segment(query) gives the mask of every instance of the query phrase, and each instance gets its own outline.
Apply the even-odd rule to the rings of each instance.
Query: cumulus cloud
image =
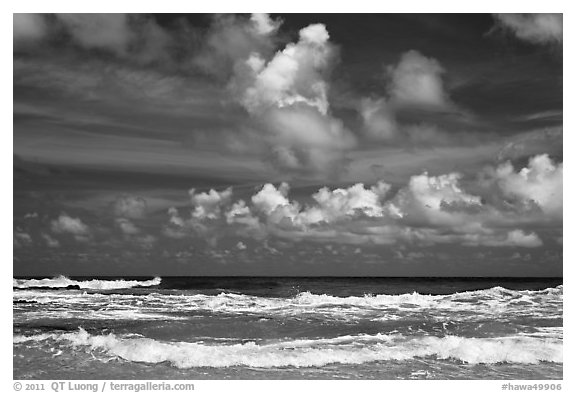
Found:
[[[232,191],[231,187],[219,192],[213,189],[208,192],[202,193],[196,193],[195,189],[191,189],[189,193],[192,205],[195,207],[192,216],[199,219],[218,219],[221,215],[222,207],[223,207],[229,204],[232,196]]]
[[[536,156],[530,159],[527,166],[516,172],[512,164],[509,162],[504,163],[491,172],[492,179],[497,185],[505,196],[520,202],[530,203],[534,203],[545,213],[553,217],[562,217],[563,207],[563,164],[553,162],[547,154]]]
[[[252,203],[257,210],[267,215],[271,214],[277,207],[290,205],[290,202],[288,198],[289,186],[286,182],[280,184],[277,189],[273,184],[265,184],[259,192],[252,197]]]
[[[315,204],[304,206],[288,198],[288,186],[285,182],[277,188],[271,184],[266,184],[252,199],[254,210],[263,216],[266,222],[283,230],[297,229],[310,235],[314,234],[320,236],[329,234],[329,231],[318,232],[318,228],[328,225],[330,230],[335,229],[331,224],[345,224],[344,229],[353,232],[357,235],[361,233],[374,241],[374,237],[381,235],[387,237],[389,243],[401,238],[409,239],[414,233],[410,229],[404,230],[398,225],[406,225],[399,221],[416,222],[434,225],[454,226],[463,224],[467,218],[466,214],[459,215],[453,211],[449,211],[446,206],[457,206],[462,212],[471,206],[481,207],[480,198],[463,192],[458,185],[460,175],[454,174],[432,177],[424,174],[412,178],[410,184],[391,199],[387,199],[391,186],[384,182],[379,182],[374,186],[367,188],[361,183],[348,187],[331,190],[326,187],[311,195]],[[378,221],[367,221],[355,227],[354,220],[374,219]],[[468,225],[465,230],[472,231],[472,227]],[[355,234],[348,237],[355,238]]]
[[[107,49],[119,55],[125,55],[127,50],[128,45],[132,38],[132,32],[128,25],[128,15],[115,13],[111,14],[56,14],[57,19],[65,26],[71,37],[78,44],[89,49]]]
[[[168,50],[170,39],[169,34],[151,18],[145,15],[131,14],[110,13],[108,14],[55,14],[56,20],[61,24],[72,40],[79,46],[86,49],[96,49],[110,52],[120,57],[141,63],[166,61],[168,57]]]
[[[393,101],[399,105],[412,105],[428,107],[432,108],[437,107],[449,107],[451,104],[448,95],[443,86],[442,76],[444,69],[436,59],[426,57],[417,51],[413,50],[403,54],[399,62],[396,66],[388,67],[388,72],[391,79],[389,89],[390,96]]]
[[[150,234],[144,233],[142,229],[129,219],[120,217],[121,218],[116,218],[115,223],[117,227],[123,235],[123,239],[133,245],[136,245],[144,249],[150,249],[157,241],[156,237]],[[173,232],[169,232],[174,228],[170,227],[165,227],[164,234],[169,237],[178,237],[176,236],[171,236]]]
[[[416,124],[401,124],[397,119],[397,107],[394,103],[383,98],[376,99],[366,98],[361,101],[359,110],[361,117],[363,126],[362,131],[363,137],[372,142],[381,142],[391,145],[425,146],[430,145],[447,145],[454,142],[455,138],[433,124],[424,123]]]
[[[236,248],[241,251],[246,250],[247,248],[247,247],[243,242],[239,241],[236,245]]]
[[[244,225],[249,223],[239,217],[244,213],[239,202],[230,207],[232,192],[232,188],[228,188],[224,190],[219,191],[212,189],[207,192],[197,193],[195,189],[189,190],[191,208],[189,211],[189,215],[181,214],[179,210],[173,207],[168,210],[168,223],[164,225],[162,232],[166,237],[177,239],[188,238],[196,236],[206,240],[209,244],[213,246],[217,243],[218,239],[225,235],[224,228],[220,225],[237,223]]]
[[[180,217],[179,210],[174,207],[170,207],[167,212],[169,217],[170,217],[170,224],[176,226],[176,227],[180,227],[184,226],[184,222],[182,218]]]
[[[356,184],[346,189],[339,188],[334,190],[324,187],[311,196],[317,203],[316,207],[309,208],[305,213],[308,217],[308,222],[324,222],[328,223],[335,222],[343,218],[352,216],[381,217],[388,213],[383,203],[391,186],[384,182],[379,182],[374,186],[368,189],[361,183]]]
[[[344,127],[342,122],[336,119],[327,118],[308,106],[302,106],[298,105],[294,107],[269,110],[262,118],[267,124],[274,124],[274,127],[270,129],[272,139],[281,146],[303,148],[308,147],[318,149],[343,149],[353,145],[353,138]]]
[[[28,233],[19,231],[15,231],[13,234],[13,244],[14,248],[20,248],[32,245],[33,242],[31,237]]]
[[[389,144],[422,145],[442,145],[451,142],[453,138],[428,120],[417,122],[407,122],[405,118],[401,122],[403,112],[414,110],[432,112],[436,111],[451,112],[458,110],[456,106],[450,99],[443,82],[442,77],[444,69],[436,59],[426,57],[417,51],[413,50],[403,54],[397,64],[386,68],[389,80],[385,96],[379,97],[361,98],[358,109],[362,123],[362,136],[371,141],[377,141]]]
[[[462,238],[463,244],[471,246],[507,247],[521,247],[530,248],[539,247],[544,244],[537,234],[533,232],[527,233],[519,229],[514,230],[502,233],[494,233],[494,231],[487,230],[486,233],[465,234]]]
[[[446,228],[436,228],[432,227],[424,228],[406,228],[401,232],[402,236],[394,236],[395,242],[402,240],[425,246],[436,244],[453,244],[471,247],[507,247],[518,248],[516,247],[530,248],[539,247],[543,245],[542,241],[536,233],[532,232],[527,233],[521,229],[507,230],[486,228],[479,225],[472,231],[463,232],[458,230],[452,231],[447,231]],[[382,244],[377,238],[374,243]]]
[[[262,241],[270,237],[300,241],[335,242],[354,245],[368,244],[383,245],[408,244],[426,246],[437,244],[453,244],[472,247],[541,247],[543,243],[538,234],[521,228],[511,229],[514,225],[521,225],[525,222],[523,217],[500,211],[494,206],[487,206],[481,197],[467,192],[460,184],[462,175],[455,173],[434,176],[424,173],[412,177],[406,186],[394,193],[391,186],[383,181],[369,187],[361,183],[344,188],[321,188],[304,203],[290,198],[290,188],[287,183],[263,185],[250,199],[249,205],[243,199],[232,203],[230,193],[226,192],[225,198],[219,197],[223,192],[216,191],[205,193],[203,198],[211,201],[210,208],[197,211],[198,203],[192,203],[191,218],[182,218],[175,209],[170,211],[170,222],[166,227],[165,236],[180,238],[184,234],[206,238],[210,244],[215,244],[217,237],[228,235],[249,237]]]
[[[499,161],[512,160],[516,160],[526,158],[540,154],[547,154],[556,157],[563,157],[563,131],[562,127],[549,127],[551,128],[537,129],[532,131],[526,132],[510,137],[499,152],[497,157]]]
[[[119,13],[97,14],[14,14],[14,44],[23,44],[37,42],[47,39],[54,41],[62,40],[63,37],[74,43],[77,47],[90,50],[94,49],[111,53],[119,57],[138,62],[156,62],[161,60],[166,61],[167,50],[170,40],[169,34],[150,17],[138,14],[123,14]]]
[[[13,39],[15,49],[18,44],[22,44],[39,41],[47,35],[47,26],[43,16],[38,14],[21,14],[15,13],[13,16]]]
[[[231,208],[225,213],[226,221],[229,224],[237,223],[252,227],[257,226],[259,222],[258,218],[253,216],[251,209],[247,206],[245,200],[239,200],[231,206]]]
[[[157,239],[155,236],[148,234],[144,235],[143,235],[135,237],[133,239],[139,246],[145,249],[152,249],[154,245],[157,241]]]
[[[398,127],[395,117],[394,110],[384,98],[374,99],[366,98],[361,101],[360,108],[360,113],[363,121],[366,138],[375,140],[390,141],[397,137]]]
[[[231,226],[235,226],[239,228],[238,235],[251,237],[257,239],[262,239],[267,236],[265,227],[258,217],[246,203],[244,200],[239,200],[232,205],[225,213],[226,223]]]
[[[202,235],[207,232],[207,228],[199,222],[201,221],[192,217],[185,217],[180,214],[179,210],[172,206],[168,211],[168,223],[163,227],[162,232],[164,236],[174,239],[181,239],[192,236],[195,233]]]
[[[539,237],[534,232],[530,233],[526,233],[521,230],[514,230],[507,233],[506,244],[511,246],[532,247],[540,247],[543,243]]]
[[[290,227],[299,226],[304,225],[300,211],[300,205],[296,202],[290,201],[288,197],[289,187],[287,183],[281,183],[277,189],[273,184],[265,184],[259,192],[252,196],[252,203],[256,212],[260,214],[268,224]]]
[[[563,14],[497,14],[495,17],[498,24],[504,28],[514,33],[518,38],[529,42],[541,44],[554,43],[562,43],[563,37]]]
[[[263,134],[270,147],[271,160],[278,168],[294,171],[311,170],[315,172],[322,172],[334,170],[334,163],[342,162],[345,150],[353,146],[356,142],[353,134],[345,128],[343,122],[329,114],[328,90],[329,86],[328,77],[335,59],[335,51],[325,26],[321,24],[312,24],[300,30],[298,42],[287,44],[285,48],[268,60],[259,52],[255,51],[242,63],[235,68],[235,74],[230,84],[230,88],[236,95],[241,105],[245,108],[255,121],[255,125]]]
[[[52,248],[56,248],[60,247],[60,243],[59,241],[48,234],[46,233],[42,233],[41,236],[45,243],[47,247]]]
[[[266,57],[273,52],[276,40],[275,33],[282,23],[280,19],[272,19],[266,14],[253,14],[249,19],[241,16],[229,15],[218,15],[214,17],[213,22],[205,36],[203,46],[194,59],[195,64],[208,73],[224,79],[229,78],[236,68],[241,66],[253,53],[259,53]]]
[[[119,218],[117,219],[116,220],[116,224],[123,234],[127,236],[134,236],[140,234],[140,230],[133,222],[128,219],[124,218]]]
[[[383,217],[385,209],[382,205],[382,201],[390,186],[382,182],[366,190],[363,184],[357,184],[345,189],[339,189],[331,190],[327,188],[323,188],[311,196],[316,203],[308,206],[304,206],[298,202],[288,198],[289,187],[287,183],[281,183],[277,189],[273,184],[265,184],[260,191],[252,197],[252,202],[255,213],[260,215],[267,223],[282,229],[288,229],[309,230],[312,226],[337,222],[355,217]]]
[[[185,221],[179,214],[178,209],[171,207],[168,211],[169,223],[163,227],[162,232],[165,236],[170,238],[177,239],[181,239],[186,237],[186,233],[184,229],[185,225]]]
[[[328,109],[327,94],[327,82],[322,78],[329,65],[332,49],[328,41],[329,36],[324,25],[318,24],[309,26],[300,30],[300,40],[296,43],[288,44],[285,49],[277,53],[268,63],[257,53],[253,53],[245,63],[251,73],[252,81],[243,93],[242,103],[250,112],[256,112],[264,110],[272,106],[279,107],[289,106],[300,102],[316,108],[321,114],[326,114]]]
[[[271,18],[268,14],[262,13],[255,13],[251,15],[250,20],[253,24],[254,28],[258,34],[265,35],[270,34],[278,29],[282,23],[279,19],[275,20]]]
[[[482,208],[481,197],[464,192],[459,183],[462,175],[458,173],[451,173],[438,176],[429,176],[427,172],[423,174],[411,177],[407,186],[401,190],[390,203],[390,208],[398,217],[413,221],[423,221],[436,225],[454,225],[458,223],[464,223],[468,220],[467,213],[476,211]]]
[[[96,51],[110,59],[111,55],[125,62],[169,64],[186,72],[202,70],[217,77],[219,82],[227,82],[227,91],[232,97],[216,101],[223,105],[237,104],[232,108],[237,111],[237,133],[222,132],[227,139],[222,144],[231,150],[241,148],[255,153],[279,170],[309,176],[320,174],[338,175],[347,165],[346,152],[356,144],[356,137],[342,122],[331,113],[328,98],[331,70],[337,61],[337,51],[324,24],[312,24],[301,29],[297,39],[281,47],[288,40],[278,32],[283,21],[265,14],[255,14],[249,17],[241,15],[216,15],[209,28],[202,32],[186,24],[163,29],[151,16],[131,14],[56,14],[52,15],[38,15],[38,20],[46,26],[44,33],[51,46],[65,43],[67,47]],[[164,93],[167,78],[160,78],[158,95]],[[125,78],[130,86],[134,79],[132,71]],[[101,84],[98,77],[88,83]],[[188,54],[191,46],[196,50]]]
[[[240,236],[263,241],[269,238],[278,238],[296,241],[335,242],[354,245],[404,245],[429,246],[439,244],[448,244],[472,247],[520,247],[533,248],[545,245],[532,224],[541,221],[541,214],[561,215],[562,164],[554,164],[547,155],[534,156],[525,168],[516,172],[509,162],[492,169],[488,178],[492,188],[486,188],[484,177],[466,179],[458,172],[434,175],[425,172],[411,177],[407,183],[398,189],[382,181],[370,186],[360,183],[338,188],[323,187],[303,199],[291,199],[289,183],[265,184],[248,199],[233,200],[233,190],[212,190],[199,194],[192,190],[190,216],[185,218],[175,209],[169,210],[169,221],[163,233],[169,237],[199,236],[214,245],[219,237]],[[508,206],[516,200],[521,204],[531,201],[538,210],[512,209]]]
[[[290,198],[290,188],[287,183],[263,185],[250,199],[251,205],[242,200],[218,206],[217,217],[222,216],[220,224],[236,226],[236,234],[262,239],[271,236],[295,240],[334,241],[351,244],[389,244],[407,243],[424,245],[441,244],[457,244],[465,246],[508,247],[538,247],[544,244],[538,234],[518,227],[530,222],[532,216],[519,211],[501,209],[505,204],[488,205],[482,196],[467,191],[461,183],[462,175],[455,172],[434,176],[425,173],[411,177],[407,184],[394,193],[391,186],[383,181],[370,187],[360,183],[344,188],[332,189],[325,187],[310,195],[308,202],[304,203]],[[540,191],[554,184],[553,168],[559,168],[536,156],[525,171],[507,172],[503,166],[500,171],[516,194],[530,193],[531,197],[536,198],[545,206],[557,206],[546,200],[542,194],[532,194],[530,179],[538,179]],[[475,185],[474,190],[483,189]]]
[[[345,165],[345,151],[355,145],[355,138],[344,126],[340,120],[321,114],[308,106],[297,106],[272,109],[261,117],[262,125],[268,131],[267,140],[272,145],[269,151],[270,157],[270,162],[278,168],[289,172],[316,173],[323,173],[329,175],[334,175],[341,171]]]
[[[113,208],[114,214],[118,217],[128,218],[133,219],[140,219],[145,217],[147,213],[147,203],[145,199],[141,197],[132,195],[122,195],[115,200],[113,204]]]
[[[67,213],[62,213],[59,217],[51,222],[51,229],[54,233],[61,234],[67,234],[71,235],[78,241],[88,241],[90,234],[90,230],[88,226],[81,221],[81,219],[72,217],[66,214]]]

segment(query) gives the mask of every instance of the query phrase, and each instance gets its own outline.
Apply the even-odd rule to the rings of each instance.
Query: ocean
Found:
[[[13,379],[377,379],[563,379],[563,279],[462,278],[204,277],[60,277],[50,278],[17,277],[13,279]]]

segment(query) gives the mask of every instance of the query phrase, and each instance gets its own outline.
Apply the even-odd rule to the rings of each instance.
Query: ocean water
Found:
[[[28,278],[13,279],[13,379],[563,379],[563,288],[561,279],[350,278],[188,277]]]

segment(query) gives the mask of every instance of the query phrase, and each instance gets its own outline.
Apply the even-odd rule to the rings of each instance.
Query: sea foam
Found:
[[[85,318],[107,319],[111,312],[130,311],[123,319],[157,319],[153,314],[210,312],[220,314],[289,317],[321,316],[330,320],[353,320],[369,318],[375,320],[393,320],[418,311],[440,317],[444,322],[448,315],[457,316],[458,320],[481,320],[498,315],[501,320],[529,315],[543,319],[557,319],[562,317],[563,297],[563,286],[537,291],[516,291],[498,287],[482,290],[442,295],[426,295],[415,293],[392,295],[373,295],[341,297],[303,292],[288,298],[265,297],[221,292],[217,295],[193,294],[150,293],[138,296],[128,293],[105,294],[92,292],[46,291],[31,289],[15,291],[13,295],[15,301],[22,301],[22,304],[15,304],[16,309],[27,310],[18,316],[24,319],[41,316],[52,318],[62,318],[77,317],[78,312],[86,313]],[[67,279],[59,281],[63,285],[73,282],[80,283],[87,287],[120,288],[132,286],[155,285],[160,283],[160,278],[147,281],[110,281],[104,282],[96,280],[80,282]],[[53,281],[28,280],[21,284],[36,287],[39,281],[43,281],[45,285],[54,285]]]
[[[161,277],[156,277],[151,280],[144,281],[128,280],[99,280],[95,279],[86,281],[78,281],[70,279],[64,276],[57,276],[59,277],[40,279],[13,279],[13,288],[25,289],[26,288],[65,288],[69,286],[77,286],[83,289],[103,290],[122,289],[138,287],[145,287],[156,286],[161,283]]]
[[[317,367],[333,363],[357,364],[391,360],[402,361],[418,358],[449,359],[453,361],[475,364],[513,363],[534,364],[544,361],[558,363],[563,363],[562,340],[518,336],[497,338],[470,338],[455,336],[405,336],[397,334],[362,335],[315,339],[306,339],[268,343],[251,342],[225,345],[188,342],[172,342],[160,341],[148,338],[130,338],[113,335],[93,335],[80,328],[78,332],[46,334],[31,336],[13,336],[15,344],[52,340],[76,349],[83,348],[88,351],[103,352],[107,355],[134,362],[155,363],[167,362],[178,368],[243,366],[263,368],[290,367]]]

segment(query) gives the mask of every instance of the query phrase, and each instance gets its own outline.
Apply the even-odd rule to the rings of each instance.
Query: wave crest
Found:
[[[130,280],[99,280],[95,279],[86,281],[78,281],[70,279],[64,276],[57,276],[59,277],[40,279],[13,279],[13,288],[25,289],[28,288],[65,288],[71,286],[77,286],[82,289],[106,290],[156,286],[161,283],[161,277],[156,277],[151,280],[144,281]]]
[[[534,364],[544,361],[548,362],[563,363],[562,341],[558,340],[531,337],[471,338],[451,336],[446,337],[389,335],[380,334],[372,335],[347,336],[332,338],[286,341],[267,344],[259,344],[252,342],[229,345],[208,345],[201,343],[177,342],[165,342],[147,338],[122,338],[113,334],[103,335],[92,335],[80,328],[79,332],[56,334],[45,334],[34,336],[14,336],[14,343],[37,342],[51,340],[62,342],[75,348],[81,346],[91,350],[97,350],[129,361],[151,363],[167,362],[178,368],[243,366],[264,368],[283,367],[317,367],[332,363],[358,364],[377,361],[398,360],[409,360],[414,358],[433,357],[440,359],[450,359],[473,364],[513,363]]]

